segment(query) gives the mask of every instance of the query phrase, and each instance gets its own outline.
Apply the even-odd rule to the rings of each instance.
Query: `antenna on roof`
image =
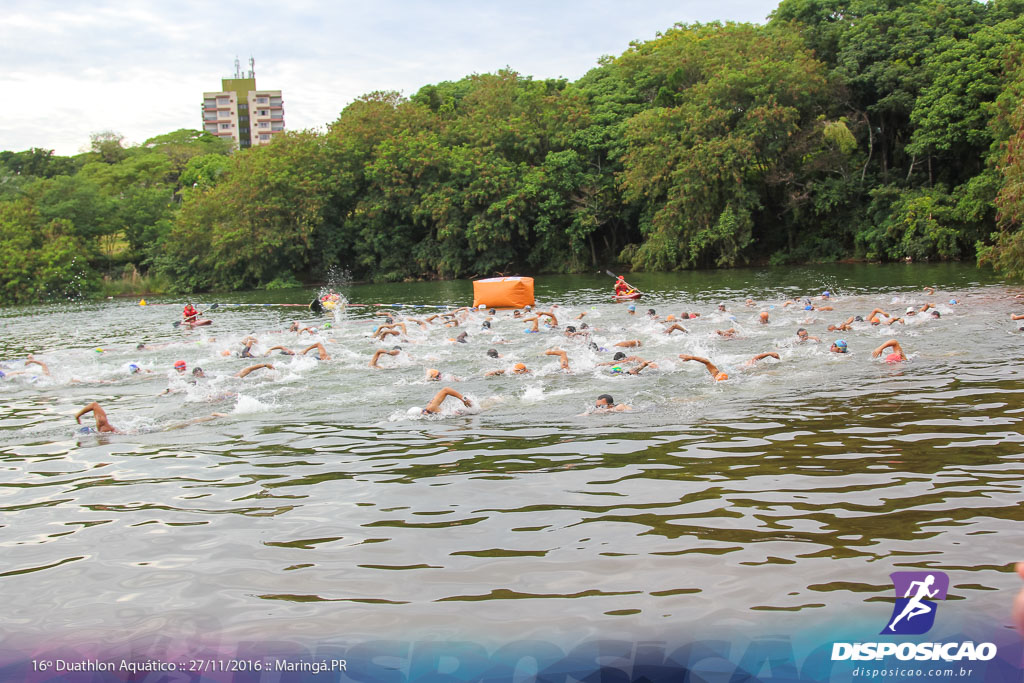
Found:
[[[254,58],[251,54],[249,61],[250,69],[248,78],[255,79],[254,62]]]
[[[234,61],[235,70],[235,74],[234,78],[238,79],[242,78],[240,67],[240,63],[237,55]]]

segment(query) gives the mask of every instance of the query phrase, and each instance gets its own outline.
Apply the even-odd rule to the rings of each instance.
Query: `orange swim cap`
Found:
[[[523,372],[527,371],[527,368],[524,363],[518,363],[514,365],[513,370],[516,372]]]

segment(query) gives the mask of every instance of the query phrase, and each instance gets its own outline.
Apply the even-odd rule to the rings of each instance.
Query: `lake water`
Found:
[[[562,325],[588,323],[598,351],[553,329],[525,335],[522,323],[499,311],[488,333],[475,315],[457,329],[408,323],[408,338],[382,345],[370,339],[381,306],[361,306],[317,320],[304,309],[251,303],[309,303],[313,290],[203,296],[197,304],[222,303],[205,329],[173,329],[184,299],[65,304],[0,310],[5,331],[0,348],[6,378],[0,381],[0,590],[6,646],[34,651],[43,643],[94,649],[134,643],[230,643],[275,638],[297,643],[443,638],[496,644],[521,639],[569,644],[600,636],[636,641],[868,628],[858,638],[876,638],[892,607],[891,571],[938,570],[950,575],[950,590],[940,613],[949,629],[991,628],[1010,635],[1009,604],[1020,585],[1012,563],[1024,559],[1023,334],[1009,314],[1024,313],[1023,291],[962,265],[838,266],[631,276],[645,294],[634,317],[610,299],[611,277],[538,277],[538,309],[552,306]],[[394,310],[418,318],[472,302],[471,282],[338,287],[353,304],[407,304]],[[231,376],[253,362],[236,356],[249,333],[259,355],[275,344],[297,349],[322,340],[332,360],[271,355],[274,370]],[[831,334],[825,327],[879,307],[894,314],[933,302],[942,316]],[[419,412],[440,386],[425,379],[426,367],[473,400],[475,408],[426,417]],[[608,371],[614,343],[631,338],[644,344],[628,351],[657,363],[636,376]],[[73,414],[95,399],[123,434],[80,434]],[[665,335],[648,308],[660,315],[701,312],[684,333]],[[911,361],[892,365],[870,354],[889,337],[899,340]],[[594,398],[603,392],[634,408],[627,413],[593,414]],[[701,364],[679,360],[680,352],[708,357],[731,376],[716,384]],[[192,385],[170,369],[179,358],[208,376]],[[396,343],[406,352],[369,369],[372,351]],[[528,376],[484,376],[518,361],[532,368]],[[803,311],[805,296],[818,307],[822,290],[831,290],[833,311]],[[568,351],[570,374],[542,352],[555,346]],[[295,319],[318,328],[315,336],[284,331]],[[50,377],[21,361],[30,352],[49,366]],[[805,327],[823,343],[796,343],[796,328]],[[780,355],[745,369],[745,361],[766,350]],[[849,342],[846,356],[828,352],[837,337]],[[168,429],[214,412],[226,414],[211,421]],[[447,340],[461,330],[469,333],[466,345]],[[130,362],[152,372],[129,375]],[[730,340],[714,330],[737,328]]]

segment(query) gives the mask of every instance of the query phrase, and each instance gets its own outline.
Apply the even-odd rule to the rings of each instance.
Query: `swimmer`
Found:
[[[718,304],[717,309],[720,312],[727,312],[726,307],[726,303],[722,302]]]
[[[647,313],[647,317],[656,320],[660,318],[656,314],[656,310],[652,308],[653,309],[648,309]]]
[[[281,355],[295,356],[295,352],[289,348],[279,345],[274,346],[267,350],[264,356],[269,356],[274,350],[279,351]]]
[[[679,358],[685,361],[695,361],[703,363],[715,381],[723,381],[728,379],[728,375],[726,373],[722,372],[709,360],[705,358],[686,354],[680,354]]]
[[[820,344],[820,338],[814,336],[810,336],[808,332],[805,328],[799,328],[796,332],[798,339],[798,343],[801,343],[809,341],[813,341]]]
[[[752,359],[745,362],[743,367],[751,367],[756,365],[757,361],[761,360],[768,357],[771,357],[777,360],[780,360],[779,354],[776,352],[766,352],[755,355]]]
[[[369,367],[377,369],[380,369],[378,362],[382,355],[397,356],[402,352],[399,346],[391,350],[382,349],[378,349],[374,354],[371,361],[369,363]]]
[[[457,343],[461,343],[466,344],[468,336],[467,332],[461,332],[457,337],[448,339],[449,342]]]
[[[194,378],[204,378],[206,377],[205,373],[202,368],[197,366],[197,367],[193,369],[192,374]]]
[[[531,327],[523,331],[526,333],[539,333],[539,316],[532,316],[527,318],[522,318],[522,322],[527,323],[531,323]]]
[[[723,337],[728,338],[733,338],[738,335],[738,331],[734,328],[730,328],[726,330],[716,330],[716,334]]]
[[[626,340],[613,344],[614,347],[629,348],[637,348],[643,345],[640,340]]]
[[[251,336],[242,340],[243,349],[239,352],[239,357],[244,358],[254,358],[253,354],[251,350],[253,345],[257,343],[256,338]]]
[[[613,364],[610,370],[612,374],[622,374],[639,375],[641,371],[647,367],[657,368],[656,364],[638,357],[629,356],[628,359],[623,359],[621,363],[633,362],[640,363],[636,366],[625,371],[619,363]]]
[[[50,372],[46,364],[36,359],[29,357],[25,362],[25,366],[32,365],[36,365],[41,368],[42,372],[45,376],[50,376]]]
[[[675,331],[680,331],[684,333],[688,333],[688,330],[678,323],[671,324],[671,326],[664,330],[664,334],[671,334]]]
[[[388,334],[398,335],[397,328],[401,328],[401,334],[408,336],[407,329],[405,323],[400,322],[396,323],[385,324],[378,327],[376,333],[372,336],[383,339]]]
[[[524,363],[516,363],[510,373],[519,375],[526,374],[530,374],[530,371]],[[486,372],[484,376],[495,376],[504,375],[506,372],[505,368]]]
[[[598,396],[595,402],[595,412],[619,412],[628,411],[632,409],[628,404],[616,404],[610,394],[603,394]],[[587,414],[594,414],[592,413],[584,413]]]
[[[486,355],[491,358],[497,359],[503,357],[501,353],[500,355],[497,350],[493,348],[487,350]]]
[[[268,369],[273,370],[274,366],[269,363],[261,363],[246,368],[240,371],[233,376],[239,378],[243,378],[251,373],[256,370],[263,369]]]
[[[567,351],[560,349],[552,349],[546,351],[544,355],[560,357],[560,368],[566,371],[570,370],[569,362],[567,356]]]
[[[855,317],[851,316],[847,320],[843,322],[838,325],[829,325],[827,329],[830,331],[848,331],[852,330],[852,324],[855,320]]]
[[[635,316],[636,307],[632,304],[629,304],[627,308],[628,315],[633,316]]]
[[[893,363],[907,361],[908,359],[901,346],[897,340],[891,339],[883,344],[872,352],[872,357],[877,358],[886,348],[892,348],[893,352],[886,356],[885,361],[889,363]]]
[[[848,350],[848,346],[845,340],[840,339],[835,341],[834,341],[830,347],[830,352],[837,353],[845,354]]]
[[[105,412],[97,402],[91,402],[80,410],[75,416],[76,422],[81,424],[80,418],[91,411],[94,415],[96,427],[96,431],[102,433],[119,433],[117,429],[110,423]]]
[[[301,355],[304,355],[308,352],[313,349],[317,349],[319,354],[318,356],[320,361],[326,361],[331,360],[331,356],[327,352],[325,348],[322,343],[318,342],[309,346],[300,352]]]
[[[883,310],[879,308],[875,308],[866,318],[867,322],[873,325],[879,325],[881,322],[878,317],[878,313],[888,318],[892,317]]]
[[[186,372],[187,368],[186,362],[183,360],[179,360],[174,362],[173,366],[174,370],[180,374],[184,374]]]
[[[435,414],[440,412],[441,406],[447,397],[452,397],[461,401],[466,408],[472,407],[472,403],[470,399],[465,397],[455,390],[449,387],[445,387],[438,391],[426,406],[422,410],[423,415]]]
[[[765,325],[769,323],[769,314],[766,310],[759,313],[759,324]]]
[[[537,311],[537,317],[545,316],[550,319],[550,325],[553,327],[557,327],[558,323],[557,319],[553,313],[549,311]]]

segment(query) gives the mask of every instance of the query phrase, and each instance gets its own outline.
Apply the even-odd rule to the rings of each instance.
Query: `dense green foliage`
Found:
[[[536,80],[508,70],[425,86],[410,98],[383,92],[367,94],[345,108],[325,132],[286,133],[270,145],[231,153],[220,139],[183,129],[126,149],[115,132],[95,133],[90,152],[68,159],[39,149],[0,153],[0,299],[17,302],[90,290],[103,273],[152,271],[185,291],[281,286],[323,278],[332,268],[346,269],[356,278],[390,281],[427,277],[454,278],[509,272],[574,272],[614,263],[649,270],[844,259],[893,260],[978,259],[1010,275],[1024,277],[1024,65],[1024,0],[783,0],[767,24],[677,25],[651,41],[634,44],[618,58],[608,58],[578,81]]]

